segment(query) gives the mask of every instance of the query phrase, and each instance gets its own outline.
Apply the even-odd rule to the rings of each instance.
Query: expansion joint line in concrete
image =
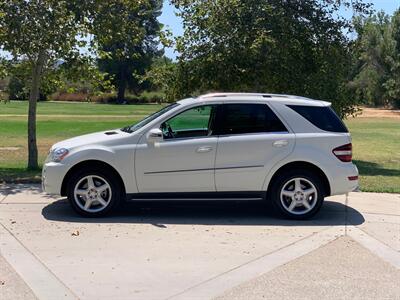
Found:
[[[225,290],[229,289],[243,282],[251,279],[257,276],[267,272],[306,254],[326,244],[335,240],[343,235],[338,227],[330,227],[313,233],[273,251],[269,252],[210,278],[192,286],[187,288],[180,292],[166,298],[166,300],[201,299],[207,299],[216,297]],[[319,236],[321,238],[315,238]]]
[[[348,218],[348,198],[349,194],[347,193],[346,192],[345,199],[345,236],[347,236]]]
[[[21,277],[31,289],[38,299],[42,300],[65,299],[65,300],[80,299],[33,253],[7,228],[4,224],[0,223],[0,235],[2,238],[2,243],[0,243],[0,252],[4,258],[9,264]]]
[[[8,194],[5,194],[0,200],[0,204],[7,198]]]

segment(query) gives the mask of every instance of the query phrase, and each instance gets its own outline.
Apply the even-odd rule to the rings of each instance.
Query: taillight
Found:
[[[352,160],[352,145],[351,143],[349,144],[343,145],[332,150],[333,154],[340,160],[343,162],[351,162]]]

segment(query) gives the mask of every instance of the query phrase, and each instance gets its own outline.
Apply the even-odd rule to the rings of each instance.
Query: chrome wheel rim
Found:
[[[74,193],[74,199],[77,205],[83,210],[87,212],[92,213],[98,212],[103,210],[109,205],[112,195],[112,191],[110,186],[108,182],[103,178],[99,176],[95,175],[88,175],[79,180],[75,186]]]
[[[282,205],[285,210],[291,214],[297,215],[301,215],[305,214],[309,212],[316,206],[318,198],[317,190],[315,186],[312,182],[305,178],[297,177],[289,180],[284,184],[280,194],[280,200]]]

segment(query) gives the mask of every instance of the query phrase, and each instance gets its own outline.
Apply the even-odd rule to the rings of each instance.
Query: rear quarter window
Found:
[[[314,125],[322,130],[331,132],[346,133],[349,131],[344,124],[331,107],[327,106],[323,107],[312,106],[290,105],[286,105],[290,108],[299,114],[310,122]]]

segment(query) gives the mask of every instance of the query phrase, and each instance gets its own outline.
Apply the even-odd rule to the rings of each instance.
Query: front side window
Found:
[[[272,132],[287,132],[287,129],[271,109],[265,104],[224,104],[222,107],[221,117],[220,117],[218,134],[224,135],[225,134],[238,134]]]
[[[212,125],[214,119],[216,106],[214,105],[205,105],[189,109],[177,115],[166,121],[161,125],[161,129],[163,133],[164,139],[183,138],[201,137],[208,136],[212,134]]]

